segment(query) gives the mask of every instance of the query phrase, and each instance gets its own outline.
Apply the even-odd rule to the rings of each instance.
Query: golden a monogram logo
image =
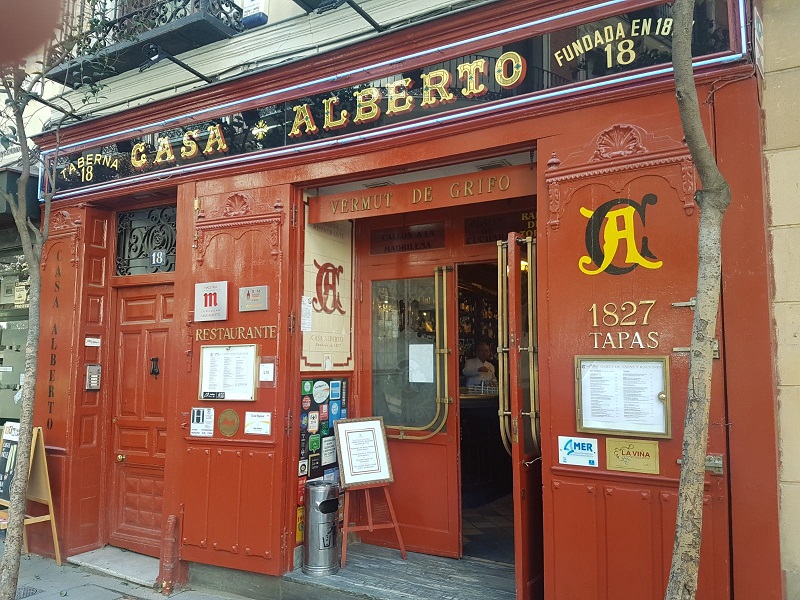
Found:
[[[581,214],[589,219],[585,234],[585,242],[588,255],[579,258],[579,269],[586,275],[596,275],[603,272],[613,275],[624,275],[639,266],[649,269],[659,269],[663,264],[650,250],[647,236],[641,236],[641,246],[637,238],[637,221],[634,217],[638,214],[641,227],[645,227],[645,215],[647,206],[657,204],[657,195],[647,193],[643,198],[641,204],[626,198],[617,198],[604,203],[595,211],[582,207],[580,209]],[[625,242],[624,267],[614,263],[620,249],[620,242]],[[589,268],[592,264],[596,265],[596,269]]]

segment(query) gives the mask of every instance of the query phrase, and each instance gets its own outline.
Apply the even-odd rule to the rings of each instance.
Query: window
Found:
[[[118,219],[116,275],[136,275],[175,271],[176,239],[176,206],[160,206],[135,211],[119,213]]]

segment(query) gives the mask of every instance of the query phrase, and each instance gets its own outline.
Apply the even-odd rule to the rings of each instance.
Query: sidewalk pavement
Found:
[[[34,555],[27,556],[22,554],[16,599],[21,600],[28,598],[35,600],[54,600],[64,598],[76,600],[160,600],[167,597],[143,581],[139,582],[123,580],[110,573],[105,573],[79,565],[65,562],[59,568],[54,559],[44,558]],[[247,600],[246,598],[215,591],[205,591],[190,589],[181,589],[171,594],[169,598],[181,600]],[[4,549],[3,540],[0,540],[0,555]]]
[[[217,569],[205,583],[201,581],[184,588],[177,588],[168,597],[161,594],[154,584],[157,578],[159,565],[158,559],[108,546],[71,557],[59,567],[54,559],[22,554],[16,599],[53,600],[64,598],[78,600],[163,600],[167,598],[180,600],[304,600],[323,596],[327,600],[381,599],[386,600],[400,600],[395,590],[385,589],[373,581],[362,581],[363,577],[351,576],[343,580],[332,577],[317,577],[305,575],[299,570],[282,578],[265,577],[254,583],[241,571]],[[403,594],[405,600],[431,599],[426,592],[423,596]],[[4,539],[0,535],[0,556],[4,550]],[[244,595],[218,591],[222,589],[234,590]]]

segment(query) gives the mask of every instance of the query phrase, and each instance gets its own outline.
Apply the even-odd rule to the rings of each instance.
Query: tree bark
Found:
[[[702,184],[695,196],[700,210],[698,241],[698,267],[696,300],[690,348],[689,376],[676,526],[671,568],[664,600],[694,600],[697,591],[702,527],[703,498],[713,363],[713,347],[720,301],[721,275],[721,230],[724,213],[731,200],[730,188],[720,172],[703,130],[692,66],[691,37],[695,0],[675,0],[673,7],[674,28],[673,41],[673,62],[677,100],[685,138]]]
[[[28,266],[30,286],[29,293],[29,326],[27,335],[24,377],[20,407],[20,426],[15,473],[10,492],[7,532],[0,568],[0,600],[13,600],[16,594],[20,564],[20,555],[23,545],[24,522],[34,420],[33,415],[38,363],[38,351],[40,332],[41,258],[43,245],[48,235],[51,194],[45,198],[45,213],[40,231],[31,222],[27,210],[27,187],[31,174],[31,161],[23,114],[30,98],[28,87],[31,83],[20,70],[12,69],[12,74],[3,77],[3,85],[6,96],[13,101],[13,118],[21,155],[21,173],[17,183],[17,194],[0,193],[10,208],[21,239],[22,250]]]

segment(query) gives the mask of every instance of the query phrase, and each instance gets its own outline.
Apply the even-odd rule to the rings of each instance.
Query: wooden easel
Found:
[[[394,528],[397,537],[402,559],[407,560],[406,552],[392,502],[390,496],[387,483],[346,488],[344,494],[344,521],[342,529],[342,545],[341,566],[345,568],[348,537],[348,533],[358,531],[373,531],[377,529],[383,529]],[[371,489],[382,488],[390,516],[390,522],[374,523],[371,498]],[[350,510],[353,494],[362,490],[365,494],[365,501],[367,516],[367,524],[361,525],[350,525]]]
[[[27,540],[26,527],[31,524],[49,521],[51,525],[51,531],[57,565],[61,567],[61,559],[53,508],[52,494],[49,482],[49,477],[42,431],[42,427],[34,427],[29,465],[29,479],[26,497],[28,501],[46,505],[49,513],[39,516],[25,514],[23,532],[23,543],[25,554],[29,553]],[[0,497],[0,513],[0,530],[7,529],[9,502]]]

